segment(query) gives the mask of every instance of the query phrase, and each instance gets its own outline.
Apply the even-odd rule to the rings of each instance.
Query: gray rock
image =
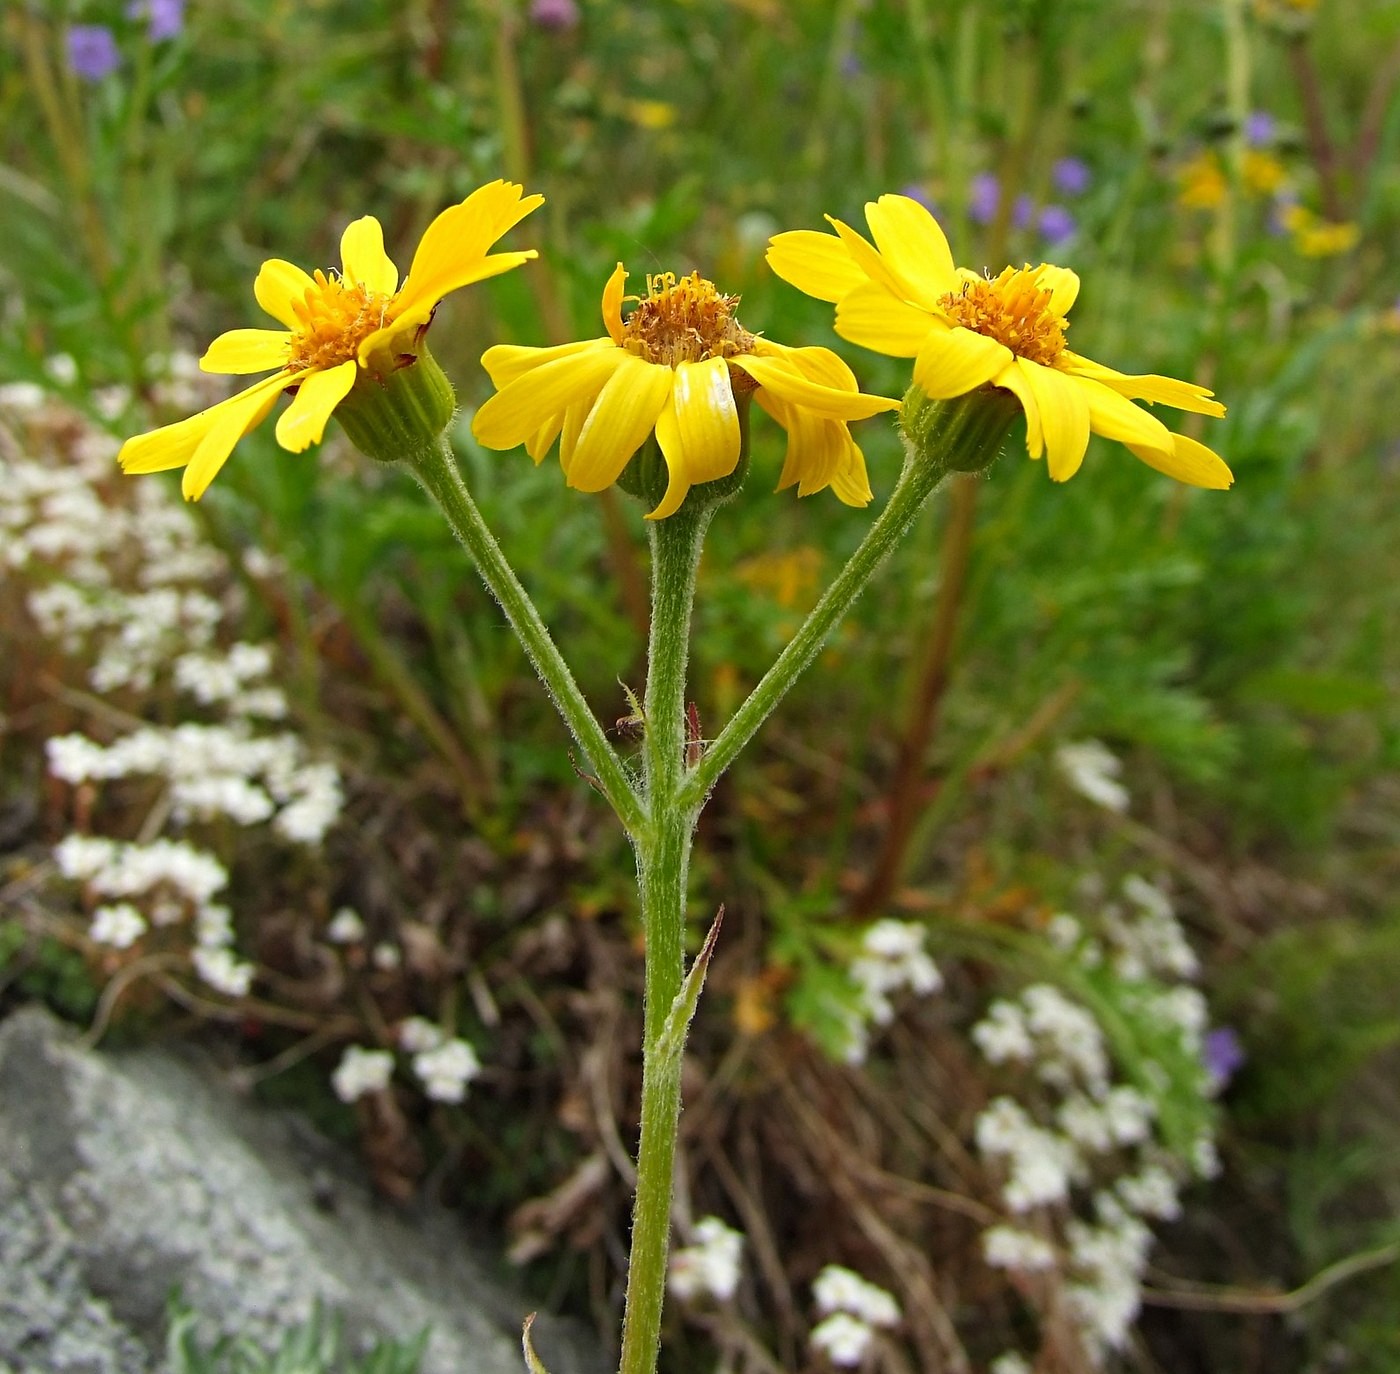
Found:
[[[422,1374],[523,1374],[519,1326],[530,1305],[488,1276],[488,1265],[465,1239],[462,1219],[428,1206],[405,1213],[374,1199],[354,1165],[295,1118],[249,1106],[219,1082],[218,1070],[159,1047],[114,1054],[87,1052],[65,1026],[32,1008],[0,1024],[0,1374],[150,1374],[161,1367],[167,1297],[177,1285],[190,1305],[225,1334],[243,1334],[270,1346],[287,1327],[308,1319],[317,1300],[343,1316],[347,1333],[358,1346],[380,1335],[409,1338],[427,1325],[432,1333]],[[541,1316],[534,1341],[551,1374],[604,1374],[605,1359],[579,1327]]]

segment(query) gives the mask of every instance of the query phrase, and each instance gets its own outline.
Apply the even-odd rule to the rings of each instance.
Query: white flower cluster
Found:
[[[24,602],[37,629],[59,649],[87,662],[86,686],[100,694],[173,690],[194,711],[217,720],[136,726],[105,744],[75,732],[46,741],[50,774],[72,785],[92,788],[117,779],[150,778],[164,784],[154,815],[177,827],[212,821],[250,827],[267,823],[286,841],[317,846],[343,809],[338,770],[311,758],[303,740],[288,732],[269,733],[267,725],[288,713],[269,645],[228,640],[241,610],[240,588],[229,583],[227,562],[165,483],[119,481],[115,471],[116,441],[38,393],[8,388],[0,396],[0,569],[30,587]],[[189,919],[195,935],[191,961],[205,983],[231,996],[245,994],[253,969],[234,955],[231,917],[211,900],[228,882],[224,866],[214,855],[169,837],[134,845],[72,835],[54,853],[61,873],[89,885],[92,906],[89,936],[112,949],[129,949],[153,929]],[[164,386],[185,394],[199,385],[197,359],[171,358]],[[123,411],[128,399],[110,397],[113,414]],[[208,403],[203,394],[183,396],[181,402]]]
[[[122,843],[105,838],[73,834],[61,841],[52,852],[61,876],[83,885],[95,897],[119,899],[95,906],[87,933],[93,941],[121,950],[131,946],[152,927],[172,926],[188,920],[193,930],[192,964],[199,977],[213,989],[234,998],[246,995],[251,985],[254,968],[233,954],[234,934],[230,910],[212,900],[228,883],[228,872],[215,857],[182,841],[160,838],[148,844]]]
[[[893,1295],[844,1267],[829,1264],[819,1274],[813,1285],[813,1296],[818,1311],[824,1318],[811,1332],[811,1343],[836,1366],[855,1367],[862,1363],[878,1329],[896,1327],[901,1320],[901,1311]]]
[[[397,1038],[400,1049],[409,1055],[412,1068],[422,1084],[426,1096],[434,1100],[451,1103],[461,1102],[465,1097],[467,1084],[481,1072],[480,1061],[473,1047],[463,1039],[445,1036],[441,1028],[425,1018],[413,1016],[399,1024]],[[391,1081],[395,1060],[391,1051],[348,1046],[332,1076],[332,1086],[341,1100],[350,1103],[367,1094],[383,1090]]]
[[[1000,1095],[977,1117],[975,1137],[979,1152],[1001,1172],[1001,1199],[1016,1222],[995,1225],[983,1233],[983,1253],[988,1265],[1017,1273],[1059,1270],[1065,1310],[1095,1361],[1124,1344],[1138,1312],[1142,1277],[1153,1238],[1150,1222],[1174,1220],[1180,1213],[1179,1190],[1191,1173],[1207,1177],[1217,1168],[1211,1136],[1202,1135],[1183,1159],[1158,1136],[1159,1094],[1169,1088],[1165,1071],[1152,1062],[1141,1067],[1139,1084],[1117,1082],[1103,1031],[1093,1014],[1052,984],[1027,986],[1016,998],[997,1000],[971,1035],[988,1062],[1021,1072],[1019,1096]],[[1129,876],[1121,886],[1122,901],[1106,904],[1101,916],[1102,939],[1089,938],[1078,920],[1063,913],[1049,923],[1050,942],[1083,971],[1115,979],[1117,1003],[1177,1038],[1185,1058],[1199,1058],[1208,1015],[1204,997],[1186,981],[1199,967],[1165,893],[1139,876]]]
[[[682,1302],[693,1302],[703,1297],[723,1302],[732,1298],[737,1289],[740,1277],[744,1235],[713,1216],[707,1216],[694,1225],[692,1243],[673,1251],[669,1262],[668,1285],[673,1294]]]
[[[162,778],[167,784],[173,818],[182,823],[226,819],[245,827],[268,821],[287,841],[317,845],[339,815],[343,802],[338,773],[332,765],[306,759],[304,743],[294,734],[257,735],[244,723],[213,725],[187,722],[171,727],[140,727],[105,747],[78,733],[51,738],[46,744],[50,774],[73,785],[137,776]]]
[[[439,1027],[424,1017],[409,1017],[399,1025],[398,1041],[401,1048],[411,1056],[411,1065],[429,1098],[446,1103],[460,1103],[466,1097],[467,1085],[481,1072],[481,1063],[472,1045],[461,1038],[445,1036]]]
[[[1083,796],[1108,810],[1122,814],[1129,809],[1130,795],[1121,781],[1122,763],[1102,742],[1095,739],[1064,743],[1055,752],[1055,763],[1071,787]]]
[[[942,975],[925,949],[926,931],[922,925],[883,918],[867,928],[861,937],[860,951],[847,970],[859,993],[856,1006],[846,1009],[843,1017],[846,1040],[845,1059],[854,1065],[864,1062],[868,1050],[870,1026],[886,1026],[892,1022],[896,1011],[891,997],[906,990],[914,996],[928,996],[943,987]]]

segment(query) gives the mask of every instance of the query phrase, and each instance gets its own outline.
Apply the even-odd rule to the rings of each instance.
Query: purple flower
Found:
[[[579,7],[575,0],[532,0],[529,11],[529,18],[532,23],[543,29],[562,31],[572,29],[578,24],[580,17]]]
[[[987,172],[979,174],[973,178],[970,184],[968,211],[970,217],[976,224],[988,224],[995,218],[1000,200],[1000,183],[995,174]]]
[[[1092,181],[1092,174],[1087,164],[1081,159],[1070,156],[1058,160],[1053,164],[1051,176],[1054,186],[1060,193],[1071,197],[1081,195],[1088,189]]]
[[[1031,196],[1023,193],[1017,196],[1013,206],[1012,217],[1012,226],[1018,229],[1025,229],[1031,224],[1034,214],[1034,206]]]
[[[1047,244],[1052,246],[1060,244],[1073,237],[1077,228],[1076,220],[1071,212],[1063,206],[1056,204],[1049,204],[1042,209],[1037,221],[1038,233]]]
[[[69,25],[66,36],[68,61],[73,72],[85,81],[98,82],[120,67],[121,59],[112,30],[104,25]]]
[[[178,37],[183,30],[185,0],[132,0],[125,9],[126,18],[133,20],[148,19],[147,39],[154,43]]]
[[[1257,148],[1267,146],[1273,143],[1276,132],[1276,121],[1272,115],[1264,111],[1255,111],[1247,118],[1244,128],[1245,141],[1249,146]]]
[[[1202,1060],[1215,1092],[1222,1090],[1246,1061],[1247,1057],[1238,1035],[1233,1028],[1226,1026],[1211,1030],[1206,1036],[1202,1050]]]

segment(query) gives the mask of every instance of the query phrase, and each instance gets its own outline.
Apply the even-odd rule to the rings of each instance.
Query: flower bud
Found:
[[[1006,389],[987,385],[952,399],[931,400],[916,383],[907,390],[899,415],[899,424],[906,451],[906,462],[924,465],[939,473],[955,472],[974,473],[987,469],[998,455],[1022,406],[1016,396]]]
[[[334,412],[352,443],[362,452],[376,461],[393,462],[437,444],[452,420],[456,407],[455,393],[449,381],[420,338],[416,357],[378,377],[364,372]]]
[[[679,511],[695,512],[720,505],[732,498],[741,488],[749,467],[751,390],[735,388],[734,397],[740,432],[739,457],[732,471],[716,479],[697,483],[691,486]],[[667,490],[670,478],[666,460],[653,433],[634,454],[618,479],[618,485],[629,495],[639,500],[650,510],[659,505]]]

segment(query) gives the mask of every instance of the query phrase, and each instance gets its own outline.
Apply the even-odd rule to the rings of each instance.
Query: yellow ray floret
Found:
[[[199,500],[240,439],[264,420],[283,391],[295,389],[293,401],[278,421],[275,437],[283,448],[297,453],[320,441],[330,416],[357,384],[370,382],[415,362],[421,338],[438,303],[450,292],[511,269],[536,256],[535,250],[491,254],[492,244],[544,201],[512,183],[496,180],[437,216],[421,239],[401,288],[397,268],[385,251],[381,226],[371,215],[352,222],[341,236],[341,272],[307,272],[279,258],[265,261],[253,285],[256,301],[284,330],[238,328],[215,338],[200,362],[206,372],[244,375],[277,370],[237,395],[183,421],[128,439],[118,457],[128,474],[185,467],[182,489],[187,499]]]
[[[1079,278],[1070,270],[1046,264],[1006,269],[993,279],[956,267],[944,233],[924,205],[904,196],[886,195],[864,207],[873,242],[829,216],[835,235],[803,230],[774,236],[766,258],[776,274],[808,294],[836,304],[836,332],[847,340],[892,356],[914,358],[913,379],[931,399],[948,399],[990,384],[1013,392],[1026,414],[1028,453],[1037,458],[1044,454],[1052,478],[1065,481],[1079,469],[1092,432],[1123,443],[1142,461],[1184,483],[1222,490],[1234,480],[1227,465],[1205,445],[1169,431],[1154,415],[1132,403],[1135,399],[1217,417],[1226,412],[1206,388],[1162,376],[1124,374],[1073,353],[1067,346],[1068,314],[1079,292]]]
[[[830,350],[786,347],[747,332],[735,317],[736,298],[725,296],[696,273],[678,280],[672,273],[648,277],[648,293],[624,319],[626,269],[619,262],[602,295],[605,337],[548,348],[501,345],[488,350],[482,360],[497,391],[477,412],[472,431],[487,448],[509,449],[522,444],[538,463],[558,439],[561,465],[571,488],[595,492],[612,484],[653,432],[668,468],[668,488],[649,519],[673,515],[692,486],[730,475],[739,461],[742,443],[739,399],[750,395],[789,432],[788,452],[779,487],[796,485],[802,496],[829,486],[844,503],[864,506],[871,498],[863,455],[849,433],[848,422],[898,407],[897,400],[860,393],[852,372]]]

